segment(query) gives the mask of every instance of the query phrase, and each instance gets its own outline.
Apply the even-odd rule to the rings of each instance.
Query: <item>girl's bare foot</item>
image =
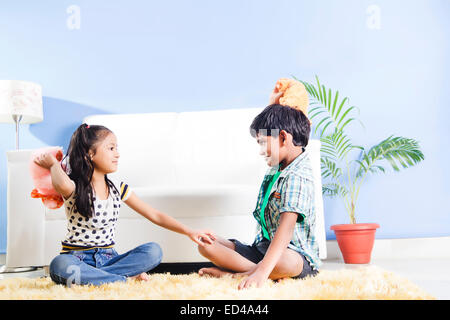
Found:
[[[209,275],[214,277],[219,278],[226,275],[233,274],[216,267],[211,267],[209,268],[201,268],[198,272],[198,273],[200,276]]]
[[[143,281],[148,281],[149,279],[149,277],[147,273],[143,272],[143,273],[130,277],[132,279]]]

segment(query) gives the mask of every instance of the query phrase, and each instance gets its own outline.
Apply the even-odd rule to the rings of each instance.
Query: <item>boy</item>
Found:
[[[250,127],[251,134],[261,147],[260,153],[265,159],[270,167],[263,180],[260,190],[256,208],[253,214],[258,223],[257,235],[252,245],[246,245],[234,239],[227,240],[219,237],[211,244],[198,247],[199,252],[218,267],[199,269],[199,275],[208,275],[219,277],[228,274],[247,275],[239,284],[238,289],[248,288],[252,285],[259,287],[269,278],[273,280],[289,277],[299,278],[317,274],[321,262],[318,256],[318,245],[314,236],[315,223],[314,190],[311,168],[308,155],[304,148],[308,143],[310,131],[310,122],[302,111],[278,104],[280,95],[274,92],[269,100],[272,104],[265,108],[253,121]]]

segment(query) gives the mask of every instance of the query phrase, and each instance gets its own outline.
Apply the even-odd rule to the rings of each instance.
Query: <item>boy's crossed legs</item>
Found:
[[[220,277],[229,274],[245,275],[250,273],[255,270],[257,263],[251,261],[237,252],[235,243],[217,236],[215,241],[211,244],[206,244],[198,247],[199,253],[218,267],[205,268],[199,269],[199,275],[210,275],[216,277]],[[286,248],[277,262],[269,277],[270,279],[275,280],[288,277],[294,277],[300,275],[303,269],[303,260],[299,254],[290,248]]]

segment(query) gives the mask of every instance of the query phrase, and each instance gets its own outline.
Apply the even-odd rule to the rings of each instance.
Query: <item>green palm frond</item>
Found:
[[[321,157],[320,162],[321,160],[321,164],[322,178],[326,178],[330,176],[334,179],[337,180],[342,176],[342,169],[338,167],[337,166],[335,162],[326,157]]]
[[[317,76],[315,85],[298,79],[293,76],[293,78],[301,82],[305,87],[310,97],[310,104],[309,117],[315,124],[315,133],[319,132],[319,136],[321,143],[321,168],[322,178],[326,181],[322,188],[323,195],[333,197],[338,196],[342,198],[350,218],[350,223],[356,223],[355,212],[360,190],[362,185],[369,173],[385,173],[386,169],[382,161],[389,163],[393,170],[398,171],[402,168],[408,168],[423,160],[424,156],[417,141],[408,138],[391,136],[372,147],[367,151],[361,146],[354,145],[344,129],[351,123],[356,120],[364,127],[360,120],[355,117],[355,112],[359,110],[354,106],[349,106],[349,99],[340,97],[339,91],[334,92],[321,84]],[[348,159],[350,152],[357,149],[361,150],[359,157],[355,155],[356,159]]]
[[[344,198],[345,197],[347,196],[348,192],[344,187],[339,184],[335,183],[329,183],[322,186],[322,193],[327,196],[333,197],[338,195]]]
[[[347,104],[349,100],[347,96],[340,100],[339,91],[333,93],[331,89],[327,89],[324,85],[320,84],[319,78],[316,75],[317,86],[293,77],[293,78],[302,83],[310,96],[310,105],[312,106],[308,113],[311,120],[315,119],[318,121],[315,127],[315,134],[320,129],[320,138],[327,134],[327,129],[335,131],[341,131],[349,124],[357,119],[351,116],[353,111],[358,109],[354,106],[348,107]]]
[[[385,170],[381,165],[376,164],[382,160],[387,160],[395,171],[399,171],[400,167],[407,168],[412,166],[424,159],[424,154],[420,151],[418,142],[416,140],[408,138],[391,136],[372,147],[367,153],[362,153],[361,159],[356,161],[361,166],[357,172],[358,177],[365,173],[372,172],[372,173],[382,171],[384,174]]]
[[[334,160],[343,160],[351,150],[356,149],[363,149],[362,147],[351,144],[351,139],[342,131],[334,131],[333,133],[323,137],[320,139],[322,144],[321,148],[321,152],[322,152],[324,156],[329,157]]]

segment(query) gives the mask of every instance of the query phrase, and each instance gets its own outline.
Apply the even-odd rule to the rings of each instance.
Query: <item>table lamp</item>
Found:
[[[43,120],[42,93],[42,89],[40,85],[31,82],[12,80],[0,80],[0,122],[7,123],[15,123],[16,127],[16,150],[19,150],[19,123],[35,123]]]

